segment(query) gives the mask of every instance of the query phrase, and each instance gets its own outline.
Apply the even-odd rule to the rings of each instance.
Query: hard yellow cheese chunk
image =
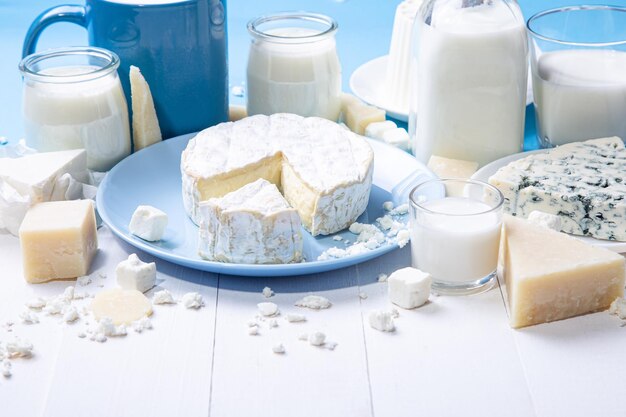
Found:
[[[97,294],[92,302],[91,307],[94,317],[98,320],[105,318],[110,318],[114,325],[129,324],[142,318],[152,314],[152,305],[150,301],[144,294],[137,290],[131,290],[116,288],[102,291]]]
[[[145,79],[137,67],[131,66],[129,75],[131,87],[133,141],[135,152],[153,144],[161,141],[162,137],[152,96],[150,89]]]
[[[608,250],[591,246],[565,234],[530,223],[525,220],[505,215],[501,254],[502,271],[506,285],[511,326],[516,328],[563,319],[606,309],[614,299],[623,295],[625,278],[625,258]]]
[[[73,278],[88,274],[91,262],[97,250],[97,239],[95,215],[92,200],[74,200],[70,201],[45,202],[32,207],[27,213],[19,230],[20,243],[22,251],[24,275],[27,282],[32,283],[38,283],[56,279]]]
[[[349,129],[357,134],[364,135],[366,127],[370,124],[376,122],[381,122],[385,120],[385,111],[376,107],[363,104],[353,104],[347,106],[344,116],[344,120]]]

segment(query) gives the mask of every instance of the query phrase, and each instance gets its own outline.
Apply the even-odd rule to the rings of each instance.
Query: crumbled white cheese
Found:
[[[3,360],[2,365],[2,373],[3,377],[7,378],[11,377],[12,374],[11,369],[12,365],[10,361],[6,360]]]
[[[394,221],[392,217],[388,215],[386,215],[382,217],[377,219],[377,221],[380,225],[381,229],[386,231],[392,228],[394,224]]]
[[[85,286],[89,285],[92,281],[91,277],[89,276],[82,276],[77,278],[77,284],[81,286]]]
[[[251,335],[258,335],[258,331],[259,329],[258,325],[256,325],[248,327],[248,334]]]
[[[343,238],[339,235],[334,235],[332,239],[335,241],[341,241],[342,239]]]
[[[405,230],[400,230],[397,234],[397,243],[400,248],[402,248],[407,245],[410,239],[410,234],[408,230],[404,229]]]
[[[66,302],[70,302],[74,297],[74,290],[75,290],[74,286],[69,286],[64,289],[64,290],[63,294],[58,297],[60,299]]]
[[[377,276],[378,282],[386,282],[388,279],[388,275],[383,273],[382,273]]]
[[[330,350],[334,350],[338,344],[337,342],[333,341],[326,341],[323,346],[325,348]]]
[[[306,317],[302,314],[292,313],[285,315],[286,320],[291,323],[298,322],[302,322],[306,321]]]
[[[25,303],[26,307],[36,310],[41,310],[46,304],[46,300],[41,297],[37,297],[30,300]]]
[[[626,298],[618,297],[611,304],[609,308],[609,314],[614,315],[618,317],[623,320],[626,320]]]
[[[90,294],[87,292],[77,292],[75,291],[73,295],[73,300],[78,300],[90,297]]]
[[[299,300],[295,304],[295,306],[317,310],[322,309],[327,309],[331,307],[332,303],[326,298],[322,296],[314,295],[308,295]]]
[[[101,279],[105,279],[107,278],[107,274],[101,271],[99,271],[98,273],[97,271],[97,276]]]
[[[382,206],[385,211],[389,211],[393,210],[394,206],[393,202],[391,201],[385,201]]]
[[[176,302],[173,297],[171,293],[166,289],[164,289],[154,293],[152,300],[152,303],[157,305],[168,304],[175,304]]]
[[[274,294],[274,293],[271,288],[267,287],[264,287],[262,291],[262,293],[265,298],[269,298],[273,296]]]
[[[84,338],[86,337],[86,333],[83,331],[78,331],[80,332],[76,335],[80,338]]]
[[[269,328],[273,328],[278,327],[278,323],[276,319],[271,319],[268,324]]]
[[[398,318],[400,316],[399,311],[395,308],[393,308],[389,311],[391,311],[391,314],[393,318]]]
[[[263,303],[258,303],[257,306],[259,313],[263,316],[268,317],[277,315],[279,312],[278,306],[274,303],[270,302],[261,302]]]
[[[385,332],[391,332],[395,330],[395,327],[393,319],[393,314],[391,311],[375,310],[369,314],[369,323],[371,327],[377,330]]]
[[[528,216],[527,220],[531,223],[533,223],[543,227],[557,231],[561,231],[561,219],[558,215],[551,214],[536,210],[533,210]]]
[[[196,292],[189,292],[182,296],[181,302],[183,306],[189,309],[198,309],[204,306],[204,301],[202,295]]]
[[[389,213],[389,214],[394,215],[403,215],[408,213],[409,206],[407,202],[396,207],[392,210]]]
[[[19,317],[23,324],[35,324],[39,323],[39,319],[38,316],[31,311],[30,310],[26,310],[19,314]]]
[[[285,348],[283,344],[279,342],[279,343],[276,344],[272,346],[272,351],[277,354],[284,354],[285,352]]]
[[[71,323],[79,319],[79,315],[77,309],[73,306],[69,306],[64,310],[63,315],[63,321],[67,323]]]
[[[365,242],[371,250],[373,245],[374,248],[385,242],[385,237],[383,233],[376,226],[372,224],[360,223],[356,222],[351,224],[349,228],[350,232],[358,235],[356,241],[357,242]]]
[[[98,321],[96,325],[88,331],[91,333],[91,339],[100,342],[105,342],[107,337],[112,337],[127,336],[127,329],[125,325],[116,326],[110,318],[105,317]]]
[[[149,330],[153,328],[153,326],[151,321],[149,317],[144,317],[140,319],[133,322],[132,325],[133,330],[138,333],[142,333],[145,330]]]
[[[67,300],[62,296],[60,296],[47,300],[45,307],[43,308],[43,312],[49,315],[55,315],[62,314],[63,311],[68,304],[68,300]]]
[[[311,345],[318,346],[322,346],[324,343],[326,338],[325,334],[319,331],[316,331],[308,335],[308,340]]]
[[[298,337],[299,340],[304,341],[308,341],[308,334],[306,333],[301,333]]]
[[[358,292],[360,293],[358,294],[360,299],[363,300],[367,299],[368,297],[368,295],[364,292],[360,291],[362,292]]]
[[[29,342],[21,339],[16,339],[15,341],[6,343],[4,351],[5,351],[5,356],[9,358],[24,357],[28,357],[32,356],[33,345]]]

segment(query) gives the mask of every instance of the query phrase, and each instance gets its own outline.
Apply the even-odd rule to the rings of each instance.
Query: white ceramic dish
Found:
[[[497,170],[513,161],[523,158],[532,154],[548,152],[544,149],[515,154],[502,158],[484,166],[473,175],[471,178],[487,182],[490,177],[497,172]],[[585,242],[594,246],[605,248],[618,253],[626,253],[626,242],[617,242],[598,239],[588,237],[574,236]]]
[[[384,94],[388,55],[385,55],[366,62],[355,70],[350,77],[350,88],[355,95],[367,103],[383,109],[387,112],[388,116],[401,121],[408,122],[409,108],[400,108],[392,103],[388,103]],[[529,68],[527,99],[527,105],[533,103],[532,78]]]
[[[369,260],[398,248],[395,243],[386,243],[371,251],[338,259],[318,261],[317,257],[324,251],[333,246],[346,247],[343,241],[334,241],[331,236],[313,237],[304,230],[304,254],[307,261],[295,264],[257,265],[220,263],[202,260],[197,253],[198,229],[187,216],[183,208],[181,189],[180,156],[188,141],[195,134],[190,134],[167,140],[144,149],[123,160],[109,172],[99,187],[97,199],[98,213],[116,235],[130,244],[155,256],[174,263],[197,269],[233,275],[254,276],[285,276],[309,274],[337,269]],[[372,223],[384,214],[382,207],[383,202],[392,200],[397,205],[408,200],[408,194],[414,185],[435,177],[431,172],[408,153],[380,142],[368,140],[375,153],[375,165],[372,190],[367,210],[359,217],[358,222]],[[128,225],[135,208],[141,204],[152,205],[166,212],[170,219],[163,239],[158,242],[148,242],[129,234]],[[356,236],[348,231],[336,233],[353,243]],[[398,219],[406,222],[408,215]]]

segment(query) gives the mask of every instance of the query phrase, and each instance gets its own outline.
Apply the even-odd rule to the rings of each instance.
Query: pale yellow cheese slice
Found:
[[[137,290],[130,290],[115,288],[116,289],[105,290],[98,293],[92,302],[91,307],[94,317],[98,320],[105,318],[110,318],[115,325],[129,324],[142,318],[152,314],[152,305],[150,301],[144,294]]]
[[[158,142],[162,141],[162,136],[157,117],[151,92],[149,86],[137,66],[130,66],[130,73],[131,94],[132,106],[132,123],[134,150],[137,151]]]
[[[376,122],[381,122],[385,120],[385,111],[376,107],[363,104],[349,104],[344,115],[344,121],[350,130],[360,135],[364,135],[366,127],[370,124]]]
[[[427,165],[439,178],[453,178],[466,179],[471,177],[477,170],[479,165],[478,162],[455,159],[441,157],[436,155],[432,155]]]
[[[511,326],[516,328],[563,319],[606,309],[615,298],[623,296],[625,277],[625,257],[605,249],[591,246],[565,234],[530,223],[526,220],[505,215],[501,254],[501,265],[507,292],[510,321]]]

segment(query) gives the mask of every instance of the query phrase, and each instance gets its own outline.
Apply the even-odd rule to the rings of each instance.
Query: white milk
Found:
[[[84,148],[87,153],[87,163],[89,168],[98,171],[106,171],[130,153],[131,145],[127,105],[117,73],[113,73],[96,79],[73,82],[39,82],[25,79],[23,91],[23,111],[27,143],[32,147],[42,152],[60,150]],[[43,75],[87,78],[84,74],[95,71],[95,67],[58,67],[39,72]]]
[[[496,270],[501,226],[501,218],[498,212],[484,213],[492,208],[488,204],[472,199],[457,197],[448,197],[420,204],[426,209],[444,214],[428,214],[418,210],[418,219],[410,225],[412,260],[413,266],[432,275],[434,280],[453,284],[468,283],[484,278]],[[459,214],[475,214],[470,216],[459,216]]]
[[[533,84],[539,135],[545,147],[594,138],[616,136],[626,139],[626,53],[612,50],[564,50],[555,52],[545,53],[538,57],[537,63],[533,71]]]
[[[260,114],[270,114],[282,112],[294,113],[303,116],[316,116],[336,121],[340,114],[341,70],[334,37],[313,42],[283,43],[256,39],[251,45],[247,70],[247,82],[248,96],[247,109],[249,115]],[[293,38],[314,35],[319,31],[300,28],[283,28],[267,31],[268,34]]]
[[[417,102],[412,104],[412,115],[409,121],[416,155],[422,162],[427,163],[431,155],[475,161],[482,165],[504,156],[522,151],[527,83],[527,55],[528,51],[524,20],[516,3],[510,3],[511,10],[502,0],[495,0],[490,4],[467,8],[460,8],[461,0],[439,0],[435,5],[431,26],[419,21],[419,55],[417,63]]]

